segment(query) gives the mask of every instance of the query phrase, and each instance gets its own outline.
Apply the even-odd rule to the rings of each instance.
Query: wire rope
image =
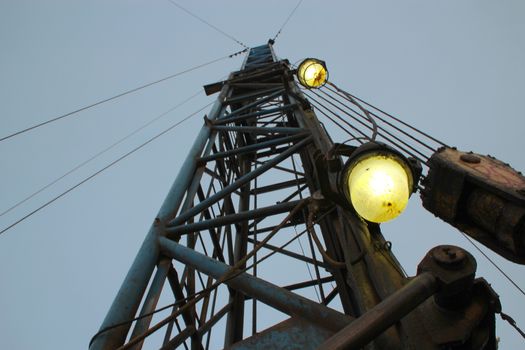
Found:
[[[368,110],[364,108],[349,94],[345,91],[336,86],[334,83],[328,82],[326,83],[331,86],[341,95],[351,103],[358,107],[369,121],[372,125],[372,134],[371,139],[373,142],[376,138],[378,131],[378,127],[377,123]]]
[[[524,296],[525,296],[525,291],[508,275],[484,252],[480,249],[474,241],[468,237],[465,233],[461,232],[461,233],[464,237],[470,244],[474,246],[476,250],[482,254],[503,276]]]
[[[519,327],[514,319],[509,315],[502,312],[500,312],[500,316],[502,319],[503,320],[507,322],[524,338],[525,338],[525,332]]]
[[[397,126],[383,118],[377,114],[367,110],[370,115],[378,119],[396,130],[401,133],[405,135],[421,145],[432,151],[435,151],[435,149],[418,138]],[[328,87],[326,88],[332,92],[337,94],[343,98],[347,99],[349,102],[354,103],[357,99],[347,92],[341,93],[339,91],[333,90]],[[420,135],[427,136],[423,132],[417,131]],[[336,86],[333,83],[332,85]],[[347,94],[348,96],[344,95]],[[386,115],[385,113],[382,114]]]
[[[71,116],[94,107],[146,88],[195,70],[228,58],[231,58],[246,51],[246,49],[229,55],[218,58],[213,60],[193,67],[170,75],[161,79],[151,82],[129,90],[123,92],[108,98],[99,101],[53,118],[18,131],[0,138],[0,141],[3,141],[37,128]]]
[[[442,146],[444,146],[448,147],[446,144],[434,137],[418,129],[413,126],[394,116],[369,103],[352,94],[348,94],[350,95],[357,100],[374,109],[394,120],[404,125],[426,137]]]
[[[525,295],[525,291],[508,275],[484,252],[478,246],[472,239],[465,234],[466,233],[460,232],[464,237],[480,253],[504,276],[524,297]],[[525,337],[525,333],[519,327],[514,319],[508,315],[500,311],[499,313],[501,318],[505,321],[509,323],[524,339]]]
[[[281,33],[284,28],[295,13],[299,6],[302,4],[303,0],[300,0],[293,9],[288,16],[285,21],[280,28],[273,38],[272,41],[274,42]]]
[[[0,213],[0,217],[6,214],[29,200],[66,177],[102,155],[149,126],[163,117],[191,100],[203,92],[200,88],[199,91],[184,100],[175,106],[151,120],[146,123],[133,131],[127,135],[108,146],[81,163],[78,164],[62,175],[47,184],[23,199],[19,201],[7,209]]]
[[[232,40],[246,49],[250,48],[249,47],[234,37],[207,21],[195,14],[176,2],[172,0],[168,0],[169,2],[180,9],[201,22],[212,28],[226,37]]]
[[[426,163],[428,156],[412,146],[402,139],[398,137],[388,130],[382,127],[380,127],[381,133],[378,135],[380,136],[389,142],[395,145],[421,162]],[[319,91],[331,99],[339,103],[352,112],[353,114],[349,112],[344,110],[335,104],[313,91],[313,93],[343,113],[362,124],[364,126],[372,131],[374,136],[374,127],[367,124],[362,121],[358,120],[356,116],[352,115],[354,114],[363,119],[368,121],[368,118],[362,115],[354,109],[342,103],[333,96],[328,94],[324,91]],[[332,112],[335,116],[341,120],[341,117],[336,114],[337,113]],[[410,151],[400,145],[402,144],[413,151]],[[396,140],[396,142],[386,136],[385,134]],[[371,136],[368,140],[374,141]],[[415,155],[415,153],[419,154],[421,157]]]
[[[302,210],[307,203],[307,201],[303,200],[295,206],[277,227],[260,242],[252,251],[248,253],[235,264],[222,274],[211,287],[217,287],[244,272],[246,268],[241,267],[252,257],[254,253],[261,249],[284,225],[296,215],[298,211]],[[184,311],[192,307],[205,296],[201,293],[198,297],[189,302],[174,313],[156,324],[140,335],[132,339],[130,339],[128,343],[118,348],[118,350],[128,349],[135,345],[165,325],[173,319],[177,317]],[[212,291],[209,289],[208,293]],[[98,334],[101,334],[102,330]]]
[[[343,123],[357,132],[363,136],[358,138],[363,139],[369,140],[369,136],[360,129],[355,126],[347,121],[348,120],[341,119],[330,109],[316,99],[308,93],[306,93],[307,97],[313,102],[318,111],[331,120],[343,130],[350,136],[357,139],[357,137],[353,134],[346,128],[333,120],[332,118],[328,116],[327,112],[323,111],[322,108],[331,113]]]
[[[114,165],[118,163],[129,156],[142,148],[153,141],[167,133],[173,129],[201,111],[212,104],[214,102],[210,102],[205,106],[187,116],[169,127],[123,155],[97,171],[52,199],[48,201],[36,209],[32,211],[8,226],[0,231],[0,235],[22,222],[33,215],[51,204],[90,180]]]
[[[187,302],[206,293],[210,293],[222,284],[253,268],[253,264],[241,269],[234,270],[235,266],[232,266],[227,274],[231,273],[231,275],[223,279],[221,283],[216,283],[205,289],[194,293],[171,304],[162,307],[153,311],[126,321],[107,327],[98,331],[90,340],[89,347],[97,337],[110,330],[150,316],[170,308],[175,307],[182,303]],[[307,230],[305,229],[296,236],[294,236],[276,250],[269,253],[258,260],[257,265],[275,254],[280,250],[284,249],[294,241],[307,232]],[[270,239],[264,238],[266,239],[258,243],[257,251],[264,247],[266,242]],[[318,221],[321,220],[333,210],[330,210],[319,217]],[[180,308],[176,313],[181,314]]]
[[[296,184],[299,197],[302,201],[303,197],[302,192],[300,189],[299,182],[299,178],[297,174],[297,168],[295,162],[295,155],[291,155],[291,162],[293,167],[295,180],[296,180]],[[320,287],[318,292],[317,287],[316,289],[314,285],[314,290],[318,300],[318,302],[322,302],[319,293],[322,293]],[[313,281],[314,279],[310,269],[309,263],[305,262],[308,273],[310,277],[310,280]],[[305,256],[306,256],[301,240],[298,237],[298,241],[300,249],[304,257]],[[296,226],[292,227],[294,228],[295,236],[299,236],[297,231]],[[282,122],[284,122],[284,115],[282,118]],[[313,256],[313,251],[312,253],[312,258]]]
[[[423,164],[426,164],[428,156],[422,153],[416,149],[388,131],[381,128],[382,131],[379,135],[380,137],[401,149],[404,152],[418,160]],[[338,119],[345,124],[354,129],[360,133],[368,139],[371,138],[365,134],[350,123],[317,100],[310,95],[309,94],[309,98],[315,102],[319,106],[321,106],[329,111]],[[372,127],[360,120],[355,116],[344,110],[317,93],[313,92],[313,94],[317,96],[343,113],[361,124],[365,127],[371,130]],[[394,141],[384,134],[390,135],[389,136],[398,141],[399,142]],[[412,152],[400,144],[402,144],[414,151]],[[416,156],[417,152],[420,156]],[[350,109],[355,113],[355,110]]]

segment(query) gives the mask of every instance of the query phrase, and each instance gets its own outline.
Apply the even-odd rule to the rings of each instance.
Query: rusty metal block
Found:
[[[425,189],[421,191],[423,206],[432,213],[488,247],[507,259],[520,264],[525,264],[525,177],[508,165],[492,157],[471,153],[462,152],[452,148],[441,148],[430,159],[428,164],[430,169],[426,178],[422,183]]]

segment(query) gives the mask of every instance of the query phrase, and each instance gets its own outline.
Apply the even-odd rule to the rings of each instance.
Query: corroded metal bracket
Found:
[[[461,152],[452,148],[442,148],[430,158],[428,175],[423,183],[425,189],[421,191],[421,196],[424,207],[438,217],[480,242],[505,258],[517,263],[525,264],[525,177],[508,165],[494,158],[477,154]]]

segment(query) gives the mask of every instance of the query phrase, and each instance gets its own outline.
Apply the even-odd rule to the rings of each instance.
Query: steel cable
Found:
[[[407,123],[396,117],[365,101],[354,95],[350,94],[348,95],[350,95],[357,100],[374,109],[394,120],[406,126],[420,134],[441,145],[441,146],[445,146],[448,147],[446,144],[434,137],[422,131]]]
[[[179,4],[172,0],[168,0],[170,3],[182,10],[191,16],[195,18],[201,22],[212,28],[226,37],[227,37],[232,40],[246,49],[250,48],[249,47],[231,35],[225,32],[219,28],[190,11]]]
[[[223,283],[224,283],[253,268],[254,264],[252,264],[240,270],[236,270],[232,275],[228,277],[221,283],[215,283],[211,286],[205,289],[188,296],[174,303],[164,306],[153,311],[129,320],[116,324],[100,330],[92,337],[89,343],[89,348],[94,340],[101,334],[113,329],[136,321],[150,316],[170,308],[172,307],[176,307],[180,304],[187,302],[203,294],[212,292],[214,290]],[[259,260],[257,263],[258,264],[272,256],[289,245],[308,231],[305,229],[290,239],[282,245],[278,247],[278,249],[269,253]],[[318,221],[321,220],[333,210],[330,210],[319,217]],[[181,310],[173,312],[181,315]],[[257,249],[257,251],[264,247],[264,244]],[[263,241],[257,242],[258,246]]]
[[[133,322],[152,315],[165,310],[172,307],[175,307],[184,302],[187,302],[194,298],[198,297],[203,294],[211,292],[221,285],[220,283],[214,283],[213,285],[205,289],[188,296],[174,303],[165,306],[148,313],[129,320],[124,322],[119,323],[101,330],[94,335],[90,341],[89,346],[91,346],[92,342],[101,334],[110,330]],[[305,229],[289,240],[278,248],[278,250],[270,252],[257,262],[258,265],[263,261],[267,259],[277,253],[278,251],[283,249],[308,231]],[[222,282],[222,284],[253,268],[254,264],[248,266],[241,270],[238,270]],[[329,214],[332,210],[330,210],[319,217],[318,221],[322,220],[325,216]],[[258,250],[264,247],[264,244],[260,245],[261,241],[256,243],[261,246],[256,250]],[[178,314],[182,313],[179,309]]]
[[[284,28],[295,13],[296,11],[303,1],[304,0],[300,0],[295,7],[290,13],[285,21],[276,34],[273,38],[272,41],[274,42],[281,33]]]
[[[382,138],[395,145],[402,150],[417,159],[423,163],[427,163],[424,159],[428,158],[428,156],[391,132],[382,127],[380,127],[381,133],[379,134]],[[320,95],[316,93],[313,93],[343,113],[355,120],[360,122],[364,126],[372,131],[372,136],[374,136],[374,126],[371,126],[363,122],[358,120],[354,115],[349,112],[344,110]],[[368,118],[362,115],[354,109],[342,103],[334,97],[324,91],[320,91],[331,99],[339,103],[356,115],[360,117],[365,120],[368,120]],[[400,144],[402,144],[407,147],[413,151],[408,151],[407,149],[402,147]],[[384,135],[386,134],[397,141],[395,141]],[[342,118],[335,113],[331,112],[335,115],[340,119]],[[369,137],[370,142],[375,140],[371,137]],[[421,158],[415,155],[415,153],[419,154]]]
[[[473,245],[475,249],[479,251],[497,270],[512,284],[524,297],[525,295],[525,291],[508,275],[485,253],[477,246],[477,244],[464,233],[460,232],[464,237],[464,238],[468,240],[471,245]]]
[[[430,150],[435,152],[435,149],[422,141],[413,135],[404,130],[383,118],[377,114],[367,110],[370,115],[378,119],[403,134],[407,136],[416,142]],[[346,92],[342,94],[337,91],[331,89],[327,87],[328,90],[335,93],[344,98],[350,102],[354,104],[357,99],[350,94]],[[417,131],[419,133],[424,136],[428,137],[423,132]],[[404,121],[402,124],[405,125]],[[347,99],[349,97],[352,99]],[[386,115],[385,113],[382,114]]]
[[[51,204],[64,196],[109,168],[121,161],[145,146],[168,132],[192,117],[212,104],[214,102],[210,102],[210,103],[189,115],[184,118],[158,134],[149,139],[145,142],[126,153],[120,157],[99,170],[68,189],[60,194],[24,216],[0,231],[0,234],[2,234]]]
[[[366,134],[361,130],[351,124],[347,121],[343,119],[343,120],[340,121],[342,122],[362,135],[362,137],[357,137],[353,134],[346,128],[337,122],[332,119],[328,114],[319,108],[320,107],[321,107],[326,110],[333,114],[334,116],[338,117],[335,113],[310,95],[306,94],[310,99],[311,100],[315,102],[315,106],[319,112],[325,116],[333,122],[338,126],[350,136],[353,138],[358,139],[364,139],[369,140],[369,138],[367,134]]]
[[[404,152],[420,161],[421,163],[426,164],[428,156],[422,153],[413,147],[386,130],[382,129],[383,133],[380,133],[379,136],[399,148]],[[356,130],[368,139],[370,140],[370,137],[365,134],[350,123],[317,100],[311,96],[308,97],[331,113],[342,122]],[[337,106],[322,96],[314,92],[313,94],[320,98],[326,102],[361,124],[372,131],[372,127],[363,122],[353,115]],[[384,135],[385,133],[399,142],[396,142]],[[412,152],[400,145],[400,143],[414,151]],[[421,156],[418,156],[414,153],[417,153]],[[351,110],[355,113],[357,112]]]
[[[371,139],[373,142],[376,138],[378,131],[378,126],[375,120],[371,115],[368,110],[364,108],[349,94],[345,91],[339,88],[334,84],[330,82],[326,82],[328,84],[337,90],[341,97],[341,95],[351,103],[358,107],[363,113],[372,125],[372,134]],[[325,93],[324,91],[320,90],[321,92]]]
[[[199,91],[163,113],[148,122],[100,151],[81,163],[80,163],[62,175],[39,189],[23,199],[19,201],[7,209],[0,213],[0,217],[6,214],[37,195],[58,182],[87,164],[115,147],[144,129],[169,113],[173,111],[179,107],[183,105],[204,91],[200,88]]]
[[[240,267],[248,261],[252,257],[254,253],[261,249],[280,229],[287,222],[303,208],[307,204],[307,200],[303,200],[302,202],[298,203],[296,207],[284,218],[282,222],[250,252],[241,259],[218,279],[211,287],[215,288],[227,281],[232,279],[243,273],[245,269]],[[194,305],[202,299],[205,295],[201,294],[199,296],[188,303],[181,308],[140,335],[132,339],[126,344],[118,348],[117,350],[124,350],[130,348],[158,330],[172,319],[178,317],[181,313]],[[211,290],[207,291],[211,293]]]
[[[176,77],[195,70],[217,62],[229,58],[231,58],[246,51],[246,49],[229,55],[201,64],[177,73],[175,73],[166,77],[140,86],[123,92],[113,96],[80,108],[62,115],[55,117],[43,122],[34,125],[1,138],[0,137],[0,141],[3,141],[26,132],[65,118],[94,107],[116,99],[143,89],[157,84]]]

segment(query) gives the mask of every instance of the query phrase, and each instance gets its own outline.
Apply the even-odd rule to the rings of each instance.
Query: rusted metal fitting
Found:
[[[435,248],[431,250],[432,257],[437,264],[446,269],[461,269],[463,263],[467,257],[464,250],[455,246],[446,245],[442,245]]]
[[[460,157],[461,160],[467,163],[476,164],[481,162],[481,158],[473,154],[465,153],[467,154],[462,154]]]
[[[308,204],[309,211],[314,213],[315,214],[329,210],[333,205],[330,201],[328,201],[321,191],[317,191],[312,194],[312,195]]]
[[[204,122],[206,126],[210,127],[214,125],[215,124],[213,120],[209,119],[207,115],[205,115],[203,119],[204,119]]]
[[[425,272],[430,272],[435,276],[439,284],[439,291],[435,296],[435,300],[438,305],[445,308],[455,308],[465,304],[468,300],[474,280],[477,265],[475,260],[471,254],[459,247],[448,245],[441,245],[430,250],[418,266],[418,274]]]

